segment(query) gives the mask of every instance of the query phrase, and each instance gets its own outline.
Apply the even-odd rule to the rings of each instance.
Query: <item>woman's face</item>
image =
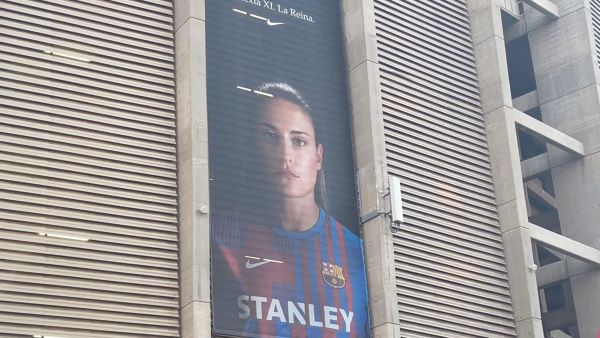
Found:
[[[266,103],[258,114],[257,136],[259,150],[265,161],[266,170],[272,182],[285,197],[309,197],[314,198],[314,191],[318,172],[322,167],[323,149],[322,145],[316,143],[314,126],[308,114],[298,105],[280,98],[276,98]]]

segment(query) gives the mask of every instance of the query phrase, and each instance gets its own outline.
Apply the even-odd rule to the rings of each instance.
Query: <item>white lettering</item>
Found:
[[[324,306],[324,324],[326,328],[328,328],[338,330],[340,326],[336,323],[337,319],[337,308],[334,307]]]
[[[256,318],[258,319],[262,319],[262,304],[268,301],[266,297],[253,296],[252,295],[250,299],[255,302],[256,310]]]
[[[254,319],[263,320],[263,308],[268,305],[267,314],[265,320],[269,321],[278,320],[283,323],[286,323],[323,328],[323,327],[334,330],[344,330],[349,333],[351,332],[354,313],[341,308],[326,306],[316,308],[315,304],[296,303],[289,301],[282,304],[279,299],[257,296],[239,295],[237,302],[239,310],[238,317],[241,319],[249,319],[254,315]],[[317,310],[323,310],[323,316],[317,316]],[[251,302],[254,302],[254,310],[253,312]],[[287,309],[283,308],[287,305]]]
[[[279,318],[280,321],[285,323],[286,319],[282,308],[280,303],[278,299],[273,299],[269,308],[268,314],[267,316],[267,320],[272,320],[274,316],[275,317]]]
[[[246,295],[242,295],[238,297],[238,307],[243,311],[239,313],[239,318],[242,319],[246,319],[250,317],[250,310],[249,306],[243,303],[243,301],[248,301],[250,297]]]
[[[300,307],[302,311],[302,313],[300,313],[300,312],[293,302],[289,301],[288,302],[288,315],[289,323],[295,323],[295,319],[294,318],[298,319],[298,322],[302,325],[306,325],[306,322],[303,316],[306,313],[305,308],[305,304],[303,303],[298,303],[298,307]]]
[[[349,313],[346,313],[345,310],[340,308],[341,309],[339,309],[342,316],[345,324],[345,328],[346,332],[350,332],[351,323],[354,315],[352,311],[349,311]]]
[[[309,319],[309,325],[312,326],[319,327],[323,327],[323,323],[319,321],[315,318],[315,311],[313,303],[308,305]]]

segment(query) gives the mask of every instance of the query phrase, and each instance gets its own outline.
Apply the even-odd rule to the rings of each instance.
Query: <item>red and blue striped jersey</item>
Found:
[[[216,333],[241,334],[251,337],[369,337],[369,325],[366,284],[363,259],[362,242],[359,237],[321,210],[318,222],[309,230],[302,232],[289,232],[278,226],[252,226],[240,221],[230,221],[213,224],[213,318]]]

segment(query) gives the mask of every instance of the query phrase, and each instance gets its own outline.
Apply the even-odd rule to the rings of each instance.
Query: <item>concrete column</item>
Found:
[[[505,3],[500,0],[467,0],[469,12],[480,91],[482,108],[485,121],[501,231],[502,235],[517,332],[519,338],[544,338],[535,272],[528,268],[534,264],[530,232],[528,226],[526,197],[525,199],[515,122],[510,118],[513,109],[509,83],[505,45],[500,9]]]
[[[204,0],[175,0],[176,87],[177,103],[178,175],[180,219],[179,237],[180,273],[180,299],[181,337],[188,338],[211,337],[210,268],[210,262],[209,184],[206,85],[205,20]]]
[[[549,158],[551,163],[555,194],[563,235],[586,245],[600,249],[600,154],[600,74],[598,66],[589,1],[585,0],[554,0],[559,7],[560,17],[554,21],[543,20],[537,13],[526,13],[526,20],[531,31],[529,37],[539,96],[543,121],[561,131],[581,141],[584,145],[586,156],[582,159],[561,165],[560,160],[562,154],[555,148],[549,149]],[[595,337],[600,329],[600,272],[587,264],[569,257],[567,264],[578,322],[581,337]]]
[[[359,184],[360,204],[360,213],[362,217],[387,211],[384,196],[388,188],[383,123],[381,95],[375,31],[375,19],[373,0],[342,0],[342,18],[346,56],[351,115],[353,128],[353,139]],[[399,315],[396,292],[393,244],[393,237],[390,226],[390,220],[381,214],[362,225],[362,235],[364,242],[369,298],[369,307],[371,319],[372,337],[400,337]]]

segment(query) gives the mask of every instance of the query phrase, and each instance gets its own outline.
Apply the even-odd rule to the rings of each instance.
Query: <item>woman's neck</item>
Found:
[[[285,230],[297,232],[309,230],[317,221],[319,217],[320,209],[313,198],[308,199],[290,198],[284,198],[280,214],[281,222],[282,226]]]

